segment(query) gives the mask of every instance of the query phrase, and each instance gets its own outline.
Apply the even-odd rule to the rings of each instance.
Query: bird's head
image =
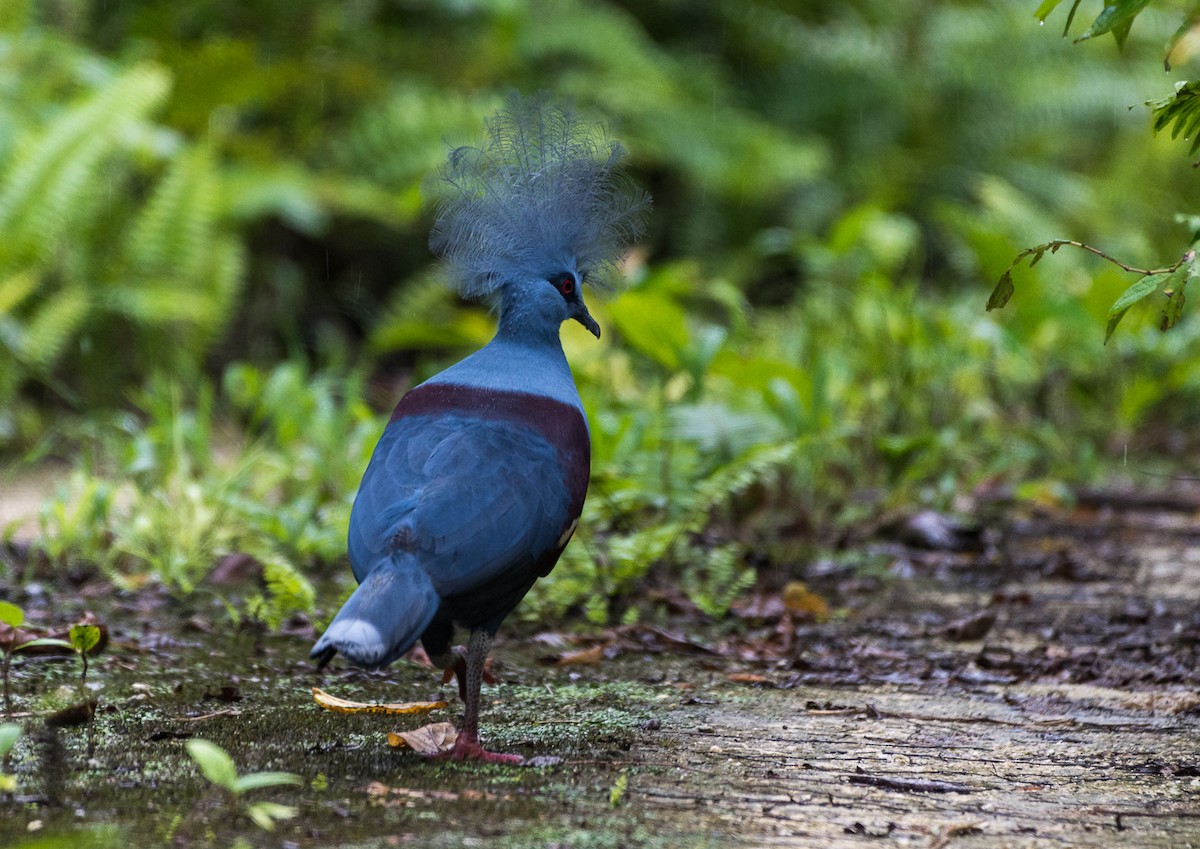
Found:
[[[582,296],[583,286],[610,287],[619,260],[642,233],[650,198],[618,170],[625,149],[608,139],[603,126],[583,122],[573,110],[550,102],[544,94],[526,99],[514,95],[486,126],[488,136],[482,146],[453,149],[441,173],[444,192],[430,241],[431,248],[442,257],[450,280],[465,298],[502,297],[502,310],[538,315],[556,324],[572,317],[599,338],[600,328],[587,309]]]

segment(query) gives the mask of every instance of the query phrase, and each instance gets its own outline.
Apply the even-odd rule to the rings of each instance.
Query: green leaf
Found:
[[[5,757],[11,750],[22,733],[22,727],[16,723],[5,723],[0,725],[0,758]]]
[[[1130,20],[1113,28],[1112,33],[1119,49],[1123,49],[1132,25],[1132,20]]]
[[[608,311],[618,331],[630,346],[671,371],[681,369],[683,353],[691,341],[685,311],[675,300],[664,293],[635,289],[627,291],[609,305]]]
[[[0,281],[0,317],[10,312],[36,290],[40,281],[38,276],[30,269],[10,276]]]
[[[1169,97],[1146,102],[1151,107],[1154,118],[1153,130],[1156,134],[1169,126],[1173,125],[1171,135],[1173,139],[1182,134],[1185,140],[1191,139],[1190,153],[1194,154],[1200,145],[1200,136],[1196,133],[1200,125],[1200,81],[1181,81],[1176,84],[1174,94]]]
[[[294,818],[298,813],[298,808],[273,802],[259,802],[247,807],[247,813],[255,823],[265,830],[272,831],[276,820]]]
[[[235,764],[227,752],[217,745],[203,738],[196,738],[187,741],[185,745],[189,754],[198,765],[206,778],[211,782],[234,793],[238,793],[236,786],[238,777]]]
[[[38,638],[16,646],[12,650],[14,653],[19,652],[27,648],[40,647],[56,647],[74,651],[74,647],[70,642],[55,638]]]
[[[298,785],[303,783],[302,778],[297,774],[285,772],[255,772],[236,778],[231,789],[238,794],[251,790],[282,785]]]
[[[1168,287],[1164,289],[1164,294],[1167,298],[1167,302],[1162,312],[1160,320],[1160,330],[1164,332],[1172,328],[1180,319],[1185,302],[1185,288],[1189,278],[1179,283],[1177,287]]]
[[[1003,273],[988,300],[986,307],[987,311],[1004,307],[1015,292],[1010,269]]]
[[[1107,343],[1127,311],[1135,304],[1155,292],[1164,281],[1171,277],[1172,273],[1160,273],[1142,277],[1126,290],[1114,303],[1109,311],[1109,317],[1104,342]]]
[[[1074,0],[1071,8],[1068,14],[1066,22],[1064,26],[1063,37],[1067,37],[1068,34],[1078,8],[1082,0]]]
[[[1143,9],[1147,4],[1149,0],[1108,0],[1109,4],[1105,6],[1089,28],[1077,39],[1076,43],[1113,31],[1119,46],[1123,45],[1133,20]]]
[[[1194,47],[1187,44],[1193,40],[1187,37],[1200,25],[1200,10],[1193,10],[1184,20],[1168,42],[1164,59],[1164,70],[1168,72],[1172,70],[1172,65],[1176,58],[1176,52],[1183,45],[1184,49],[1179,59],[1185,60],[1194,53]]]
[[[71,646],[80,654],[88,653],[98,644],[101,634],[100,628],[94,625],[86,624],[79,624],[71,627],[69,633]]]
[[[1167,293],[1168,302],[1163,311],[1160,321],[1160,330],[1165,332],[1175,326],[1182,314],[1182,311],[1186,300],[1184,291],[1181,287],[1180,289]]]
[[[1063,1],[1061,0],[1043,0],[1033,15],[1040,21],[1044,21],[1049,14]]]
[[[622,771],[618,776],[610,791],[610,806],[617,807],[621,802],[625,795],[628,785],[629,777],[627,771]]]
[[[0,601],[0,623],[11,627],[16,628],[22,625],[24,621],[24,615],[23,610],[16,605],[6,601]]]

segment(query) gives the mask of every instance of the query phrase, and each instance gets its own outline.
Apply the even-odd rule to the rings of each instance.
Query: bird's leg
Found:
[[[445,653],[430,657],[430,661],[437,667],[443,669],[442,685],[448,684],[452,679],[457,678],[460,699],[465,703],[467,699],[467,663],[463,653],[448,649]],[[494,685],[498,680],[485,667],[482,673],[483,682]]]
[[[485,676],[484,668],[492,638],[491,634],[483,629],[476,628],[471,630],[465,661],[465,674],[459,674],[460,692],[463,696],[465,704],[464,722],[453,749],[443,757],[452,760],[479,760],[487,762],[519,764],[525,761],[522,756],[491,752],[484,749],[479,742],[478,725],[482,684]]]

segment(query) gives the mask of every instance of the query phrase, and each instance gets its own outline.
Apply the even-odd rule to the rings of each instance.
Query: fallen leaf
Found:
[[[351,701],[333,696],[317,687],[312,687],[312,695],[317,705],[328,710],[345,713],[377,713],[391,715],[403,715],[423,713],[446,707],[448,703],[444,701],[400,703],[366,703]]]
[[[53,713],[45,718],[46,727],[62,728],[86,724],[93,718],[99,700],[92,699],[87,701],[65,707]]]
[[[727,680],[736,683],[756,685],[759,684],[773,684],[772,680],[765,676],[752,673],[732,673],[727,676]]]
[[[533,636],[529,641],[537,644],[544,645],[553,648],[562,648],[573,642],[572,636],[557,632],[543,632]]]
[[[470,789],[457,792],[453,791],[392,787],[377,781],[367,785],[366,794],[378,800],[386,800],[391,796],[394,801],[385,801],[384,805],[406,804],[413,801],[441,801],[445,802],[461,800],[470,801],[484,801],[507,800],[512,796],[500,796],[482,791]]]
[[[69,645],[70,627],[54,629],[30,628],[13,628],[7,625],[0,625],[0,648],[28,655],[71,655],[75,650]],[[107,646],[109,639],[107,626],[99,622],[98,618],[89,610],[77,621],[76,625],[95,625],[99,630],[98,639],[88,650],[88,656],[99,655]]]
[[[558,656],[555,662],[556,666],[579,665],[595,665],[600,663],[603,658],[604,644],[597,644],[591,648],[570,652],[566,652]]]
[[[792,581],[785,586],[782,592],[783,603],[787,609],[796,613],[803,613],[817,619],[823,619],[829,616],[829,608],[827,602],[819,595],[809,590],[804,582],[798,581]]]
[[[389,745],[396,748],[410,748],[415,752],[427,757],[447,752],[453,749],[459,732],[451,722],[429,724],[408,732],[389,732],[387,736]]]
[[[958,620],[946,626],[944,632],[947,638],[956,641],[972,641],[982,639],[992,628],[996,620],[996,614],[992,611],[983,611]]]
[[[621,627],[619,631],[622,635],[632,639],[634,648],[661,651],[668,650],[688,652],[695,652],[717,656],[720,651],[700,641],[656,627],[638,624]]]

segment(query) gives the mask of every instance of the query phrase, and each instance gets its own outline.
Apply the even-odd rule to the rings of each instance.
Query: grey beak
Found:
[[[573,318],[581,324],[598,339],[601,337],[601,328],[584,305],[580,302],[579,311]]]

